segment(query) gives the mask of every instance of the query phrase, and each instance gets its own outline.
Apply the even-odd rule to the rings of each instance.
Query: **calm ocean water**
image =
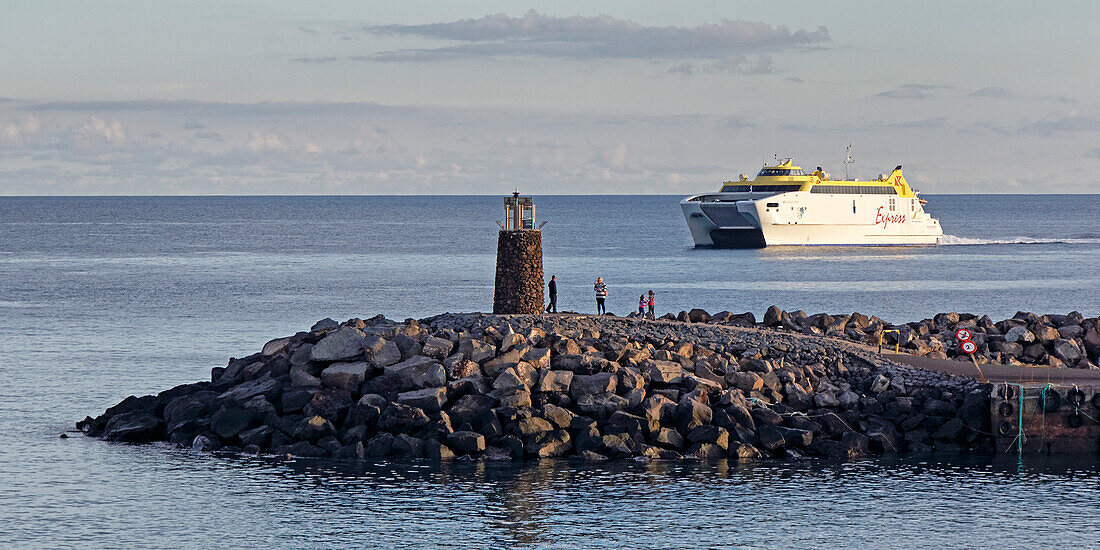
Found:
[[[738,464],[543,463],[511,464],[343,464],[320,461],[287,462],[203,455],[157,446],[128,446],[57,435],[124,398],[206,378],[211,367],[256,350],[268,339],[302,330],[321,317],[418,317],[446,311],[491,310],[496,224],[503,211],[501,197],[0,198],[0,545],[12,547],[412,546],[537,547],[738,547],[845,546],[876,547],[1095,544],[1100,534],[1100,468],[1095,457],[1064,460],[940,457],[923,460]],[[1100,196],[940,196],[927,196],[952,245],[934,247],[694,250],[675,197],[536,197],[539,221],[549,221],[543,233],[546,271],[559,277],[559,308],[590,311],[592,280],[603,275],[610,288],[609,310],[626,314],[644,290],[656,290],[659,313],[697,307],[762,313],[769,304],[808,312],[871,312],[892,321],[918,320],[941,311],[970,311],[1004,319],[1019,310],[1100,315]]]

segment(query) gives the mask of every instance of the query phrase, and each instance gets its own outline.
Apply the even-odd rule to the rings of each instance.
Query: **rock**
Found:
[[[694,399],[684,399],[678,404],[677,408],[678,426],[681,433],[689,433],[696,428],[710,423],[713,418],[713,411],[709,406]]]
[[[921,405],[921,412],[929,415],[953,417],[956,415],[956,408],[952,403],[937,399],[928,399]]]
[[[385,374],[394,376],[401,381],[402,387],[411,389],[416,388],[441,387],[446,385],[446,373],[441,364],[428,357],[420,356],[415,356],[409,359],[385,368]]]
[[[280,446],[273,449],[273,454],[294,457],[323,457],[329,455],[326,451],[306,441],[300,441],[292,444]]]
[[[493,383],[493,389],[503,393],[511,393],[517,390],[527,391],[529,389],[526,383],[517,373],[515,368],[510,367],[498,375]]]
[[[240,432],[248,427],[257,420],[257,416],[255,412],[248,410],[236,405],[227,405],[220,408],[211,418],[211,428],[215,434],[224,439],[232,438]]]
[[[771,327],[778,326],[781,322],[784,312],[776,306],[772,305],[767,309],[763,318],[762,323],[765,326]]]
[[[764,448],[771,451],[775,451],[786,445],[786,439],[784,433],[780,431],[777,427],[768,425],[760,428],[759,433],[759,439]]]
[[[207,452],[216,450],[220,448],[219,444],[209,437],[205,435],[199,435],[194,438],[191,447],[193,451],[200,452],[206,451]]]
[[[402,433],[394,437],[391,449],[392,455],[407,458],[420,458],[424,456],[424,443],[422,439]]]
[[[330,332],[312,348],[310,357],[311,361],[324,362],[344,361],[355,358],[361,355],[365,337],[360,330],[349,327],[342,327],[334,331]]]
[[[725,379],[730,386],[734,386],[745,392],[761,391],[763,388],[763,378],[758,374],[754,372],[746,372],[734,371],[726,374]]]
[[[1053,340],[1053,355],[1068,365],[1074,365],[1083,357],[1082,350],[1076,340],[1069,340],[1061,338],[1057,338]]]
[[[643,367],[643,372],[649,377],[651,381],[669,385],[682,383],[685,372],[681,364],[668,361],[647,361]]]
[[[391,403],[381,414],[378,421],[378,429],[393,433],[415,433],[429,423],[429,419],[422,409],[399,403]]]
[[[422,345],[422,354],[440,361],[449,356],[453,347],[453,343],[449,340],[433,336],[429,336]]]
[[[693,323],[708,323],[711,321],[711,317],[705,310],[696,308],[689,311],[687,315],[689,321]]]
[[[362,346],[363,352],[367,361],[376,367],[383,368],[398,363],[401,359],[401,352],[397,345],[393,342],[385,339],[378,335],[369,335],[362,341]]]
[[[520,419],[515,425],[515,429],[516,435],[525,438],[529,436],[554,430],[554,426],[548,421],[542,418],[536,417]]]
[[[367,374],[371,368],[370,364],[366,362],[355,362],[353,363],[343,362],[333,363],[322,371],[320,379],[323,385],[337,388],[349,391],[356,391],[361,383],[365,380]]]
[[[323,384],[320,378],[312,375],[304,368],[300,366],[293,366],[289,372],[289,379],[292,386],[298,388],[318,388]]]
[[[541,416],[545,418],[558,428],[567,428],[571,427],[576,416],[575,414],[567,409],[551,404],[547,404],[543,406]]]
[[[551,357],[549,348],[531,348],[521,356],[524,361],[529,363],[535,368],[541,370],[549,369],[551,365]]]
[[[562,456],[572,449],[572,439],[568,431],[560,429],[535,435],[526,440],[525,448],[527,453],[540,458]]]
[[[742,443],[733,447],[730,452],[731,457],[735,457],[741,460],[753,460],[763,458],[763,453],[751,445]]]
[[[317,322],[311,327],[310,332],[319,332],[334,329],[339,327],[339,323],[334,320],[330,318],[326,318]]]
[[[446,388],[438,387],[440,388],[427,388],[405,392],[398,394],[397,402],[401,404],[418,408],[426,412],[438,412],[446,401],[446,396],[447,392]]]
[[[282,383],[278,380],[265,375],[264,377],[239,384],[218,396],[217,400],[223,402],[229,401],[236,402],[244,402],[258,395],[263,395],[269,399],[279,394],[282,388]]]
[[[1033,325],[1031,330],[1035,336],[1035,340],[1043,344],[1050,344],[1061,336],[1055,328],[1051,326],[1043,324]]]
[[[104,430],[103,437],[110,441],[119,441],[135,443],[149,442],[164,439],[164,425],[159,419],[143,410],[137,410],[116,415],[110,418]]]
[[[393,435],[385,432],[381,432],[366,442],[364,450],[364,456],[369,457],[382,457],[390,455],[394,439]]]
[[[612,373],[600,373],[591,375],[577,375],[573,377],[570,386],[571,393],[575,399],[580,397],[580,396],[614,392],[617,385],[617,377]]]
[[[447,435],[447,442],[453,449],[462,454],[473,454],[483,452],[486,448],[486,442],[484,436],[479,433],[471,431],[457,431]]]
[[[294,337],[286,337],[284,338],[275,339],[266,343],[263,347],[261,353],[264,356],[271,356],[285,351]]]
[[[717,445],[723,451],[722,456],[725,456],[725,451],[729,446],[729,432],[723,428],[711,425],[704,425],[691,430],[686,439],[691,443],[704,443]]]
[[[569,392],[574,375],[572,371],[543,370],[534,391],[545,392]]]
[[[1015,342],[1030,343],[1035,340],[1035,335],[1028,330],[1023,326],[1014,326],[1005,333],[1004,338],[1005,342]]]
[[[825,408],[838,407],[840,403],[834,394],[830,391],[821,391],[814,394],[814,402],[818,407]]]

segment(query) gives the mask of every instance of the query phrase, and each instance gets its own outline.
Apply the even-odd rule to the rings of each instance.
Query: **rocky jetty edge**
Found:
[[[759,324],[751,312],[736,314],[726,311],[711,315],[700,309],[665,315],[660,319],[723,324],[738,326],[761,326],[788,330],[810,335],[823,335],[876,346],[881,338],[884,345],[892,348],[897,344],[905,353],[939,359],[969,359],[954,336],[958,329],[968,329],[977,347],[973,357],[980,364],[1002,364],[1014,366],[1040,366],[1097,369],[1100,362],[1100,318],[1086,318],[1079,313],[1039,315],[1027,312],[1018,312],[1011,318],[995,322],[987,316],[964,313],[940,313],[929,319],[895,325],[873,316],[869,317],[860,313],[833,315],[821,313],[808,315],[802,311],[787,312],[771,305]]]
[[[128,397],[96,418],[88,417],[76,424],[86,435],[127,442],[165,441],[195,450],[356,459],[399,457],[502,459],[573,456],[588,460],[628,457],[667,459],[831,456],[848,459],[870,455],[956,451],[990,452],[989,387],[970,379],[894,364],[864,348],[837,339],[761,328],[723,325],[717,315],[704,322],[655,321],[632,318],[561,315],[493,315],[458,313],[396,323],[381,316],[338,323],[326,318],[305,332],[267,342],[259,352],[212,369],[210,381],[181,385],[152,396]]]

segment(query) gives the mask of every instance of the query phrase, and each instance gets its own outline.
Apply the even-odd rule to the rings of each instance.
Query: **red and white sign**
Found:
[[[961,328],[956,331],[955,336],[960,342],[969,342],[972,338],[972,334],[969,330],[964,328]]]
[[[973,341],[967,340],[961,343],[961,347],[962,351],[969,354],[973,354],[977,348],[976,344]]]

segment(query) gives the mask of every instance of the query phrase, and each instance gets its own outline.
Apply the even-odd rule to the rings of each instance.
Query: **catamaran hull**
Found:
[[[696,247],[731,248],[761,248],[769,246],[917,246],[938,244],[942,234],[938,221],[922,212],[910,217],[909,203],[895,203],[896,210],[889,210],[881,197],[866,198],[814,196],[801,192],[777,195],[755,200],[701,201],[696,196],[681,200],[681,206]],[[830,219],[851,223],[827,223]]]

